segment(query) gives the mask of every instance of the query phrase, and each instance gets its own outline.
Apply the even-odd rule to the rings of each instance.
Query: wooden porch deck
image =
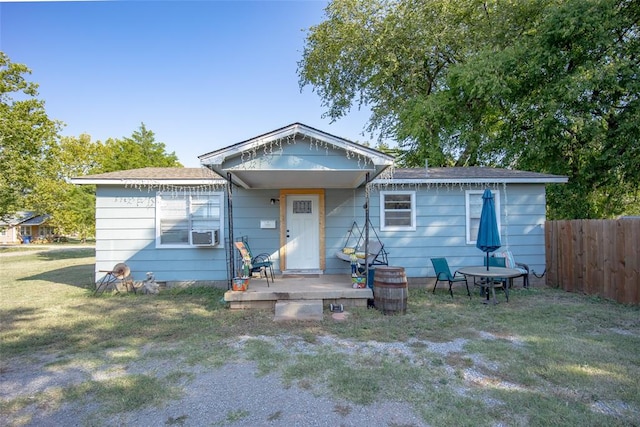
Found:
[[[332,304],[341,304],[345,307],[361,306],[366,307],[369,299],[373,299],[373,291],[369,288],[353,289],[350,275],[319,275],[276,275],[274,282],[269,281],[269,287],[265,278],[251,278],[247,291],[227,291],[224,295],[225,301],[229,303],[229,309],[254,309],[275,310],[275,304],[280,301],[322,300],[325,308]]]

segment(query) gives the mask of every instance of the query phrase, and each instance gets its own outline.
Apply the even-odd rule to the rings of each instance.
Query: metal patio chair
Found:
[[[273,264],[268,253],[261,253],[254,256],[251,251],[247,239],[243,237],[241,240],[234,242],[235,245],[242,257],[242,259],[246,259],[250,260],[249,273],[253,275],[254,271],[259,273],[261,278],[263,273],[267,281],[267,285],[269,286],[269,276],[271,277],[271,281],[274,282],[274,277]]]
[[[436,275],[436,281],[432,293],[436,293],[435,292],[438,282],[448,282],[449,288],[449,293],[453,299],[452,285],[456,282],[465,282],[466,289],[469,297],[471,297],[466,276],[462,275],[457,276],[458,272],[452,274],[447,261],[446,258],[431,258],[431,262],[435,271]]]

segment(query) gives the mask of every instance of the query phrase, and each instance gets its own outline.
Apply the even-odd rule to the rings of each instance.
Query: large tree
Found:
[[[301,87],[312,85],[328,109],[327,116],[337,120],[355,106],[366,104],[373,110],[368,129],[398,140],[407,165],[423,165],[425,157],[433,165],[481,165],[504,166],[568,175],[571,183],[549,189],[550,217],[603,217],[639,211],[640,183],[639,104],[640,3],[626,0],[536,0],[526,1],[430,0],[333,0],[326,9],[327,20],[310,30],[299,69]]]
[[[155,133],[147,129],[144,123],[141,123],[140,128],[132,133],[131,137],[125,137],[121,139],[109,139],[104,143],[97,160],[98,165],[94,168],[94,172],[107,172],[148,167],[182,167],[175,152],[167,153],[165,144],[160,142],[155,142]]]
[[[52,148],[56,146],[60,123],[48,118],[43,101],[38,99],[38,85],[28,81],[26,76],[32,72],[25,65],[13,63],[4,52],[0,51],[0,218],[8,218],[17,211],[28,207],[26,201],[40,181],[55,176],[55,162]]]
[[[27,198],[27,205],[39,212],[46,212],[52,216],[50,224],[63,234],[76,233],[82,238],[93,236],[95,228],[95,186],[75,186],[69,182],[70,178],[91,174],[153,166],[158,167],[181,167],[175,154],[165,152],[165,144],[155,142],[154,134],[142,124],[138,130],[133,132],[132,136],[119,139],[109,139],[104,143],[97,141],[92,141],[90,136],[86,134],[76,137],[62,137],[56,145],[51,148],[52,157],[56,160],[52,169],[54,173],[51,178],[39,180],[31,196]]]
[[[154,134],[142,123],[139,129],[133,132],[132,136],[119,139],[108,139],[105,143],[92,141],[89,135],[62,138],[56,150],[59,166],[58,171],[60,179],[56,181],[43,182],[41,195],[46,193],[46,197],[40,197],[38,201],[33,201],[44,211],[51,213],[54,219],[54,225],[64,232],[77,232],[84,238],[93,235],[95,228],[95,186],[75,186],[69,183],[69,178],[90,174],[148,167],[181,167],[176,155],[165,151],[165,144],[156,142]]]
[[[89,135],[84,134],[79,137],[62,137],[53,149],[55,160],[55,176],[49,179],[40,180],[33,193],[33,197],[28,198],[28,205],[34,210],[51,215],[50,225],[62,234],[76,233],[83,239],[94,235],[95,229],[95,186],[77,186],[70,183],[70,178],[88,174],[95,170],[99,167],[98,158],[103,146],[100,142],[93,142]]]

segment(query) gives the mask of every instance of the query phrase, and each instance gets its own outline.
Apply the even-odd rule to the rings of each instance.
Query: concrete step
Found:
[[[277,301],[275,304],[275,312],[274,321],[299,320],[308,320],[319,321],[323,320],[323,302],[320,298],[316,300],[297,300]]]
[[[323,271],[318,269],[298,269],[294,270],[285,270],[281,272],[282,278],[318,278],[323,275]]]

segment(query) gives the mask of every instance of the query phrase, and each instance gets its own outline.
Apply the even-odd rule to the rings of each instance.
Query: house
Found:
[[[210,284],[228,286],[239,259],[232,242],[247,236],[253,253],[269,253],[277,273],[316,274],[350,274],[350,264],[337,256],[345,246],[353,246],[368,233],[370,243],[383,243],[389,265],[404,267],[410,284],[434,276],[429,257],[446,257],[452,268],[482,264],[484,255],[475,245],[483,192],[488,187],[494,192],[504,247],[510,249],[518,260],[542,272],[545,262],[544,228],[546,207],[545,184],[567,182],[566,177],[532,172],[478,167],[395,169],[393,156],[298,123],[199,156],[202,168],[144,168],[74,178],[74,184],[96,184],[96,281],[118,263],[124,262],[131,268],[134,279],[143,279],[146,271],[153,271],[157,280],[163,282]]]
[[[16,213],[13,217],[5,221],[0,220],[0,244],[12,244],[29,243],[37,240],[46,238],[53,235],[53,228],[47,225],[50,216],[45,214],[43,215],[30,211],[21,211]]]

